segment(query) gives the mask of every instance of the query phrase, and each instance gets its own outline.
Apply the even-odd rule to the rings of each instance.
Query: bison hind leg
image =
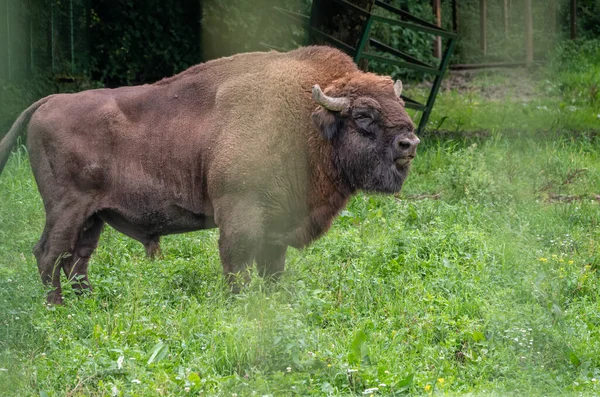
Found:
[[[81,230],[73,251],[73,256],[72,260],[64,262],[63,267],[65,275],[70,282],[76,293],[80,294],[85,290],[91,290],[91,287],[88,276],[88,264],[91,256],[97,246],[105,222],[97,215],[93,215],[87,219]]]
[[[72,267],[77,255],[75,248],[79,239],[80,232],[84,226],[86,220],[89,216],[89,207],[75,200],[69,200],[65,198],[60,202],[55,202],[51,205],[47,203],[46,214],[46,224],[41,237],[34,250],[41,278],[44,285],[52,286],[53,290],[49,292],[47,299],[48,303],[59,304],[63,303],[60,276],[61,267]]]

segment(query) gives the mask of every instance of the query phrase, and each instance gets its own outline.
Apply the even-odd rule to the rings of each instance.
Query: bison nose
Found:
[[[411,137],[400,137],[397,141],[397,146],[400,153],[405,156],[410,157],[414,157],[416,153],[416,148],[420,142],[419,138],[414,135]]]

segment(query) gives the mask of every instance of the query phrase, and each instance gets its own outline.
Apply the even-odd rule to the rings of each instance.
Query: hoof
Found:
[[[52,291],[48,293],[47,298],[47,303],[53,305],[62,305],[63,303],[63,298],[61,293],[56,291]]]

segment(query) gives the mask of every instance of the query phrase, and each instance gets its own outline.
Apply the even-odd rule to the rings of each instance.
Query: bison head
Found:
[[[404,103],[399,97],[402,89],[401,82],[393,84],[392,80],[371,74],[360,73],[333,82],[324,93],[318,85],[313,86],[313,97],[319,106],[312,114],[313,122],[322,135],[331,145],[334,165],[343,179],[351,188],[375,192],[392,193],[400,190],[409,171],[411,162],[416,154],[416,148],[420,141],[414,133],[414,125],[404,109]]]

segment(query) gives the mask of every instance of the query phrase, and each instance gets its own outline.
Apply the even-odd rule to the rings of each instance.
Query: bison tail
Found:
[[[16,145],[18,137],[26,130],[24,127],[29,121],[33,113],[42,105],[48,101],[51,96],[43,98],[33,104],[20,115],[11,128],[0,142],[0,175],[7,162],[13,147]]]

